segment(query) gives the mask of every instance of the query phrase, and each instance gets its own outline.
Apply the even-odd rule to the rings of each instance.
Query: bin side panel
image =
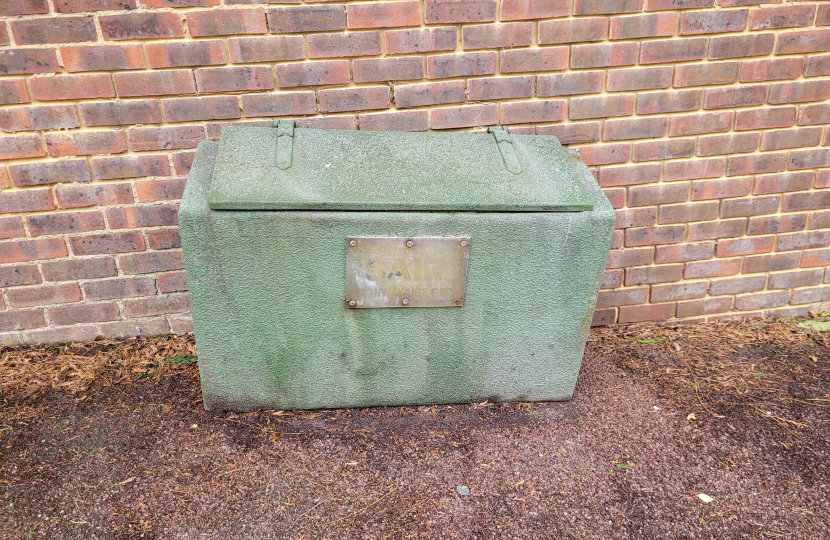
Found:
[[[212,211],[207,208],[206,196],[215,145],[200,146],[182,206],[180,217],[205,403],[207,409],[314,408],[483,401],[567,400],[573,393],[613,225],[613,212],[592,179],[585,178],[586,188],[596,200],[593,212],[565,213],[453,213]],[[345,304],[346,240],[349,236],[398,236],[465,235],[472,239],[463,307],[454,308],[347,309]]]

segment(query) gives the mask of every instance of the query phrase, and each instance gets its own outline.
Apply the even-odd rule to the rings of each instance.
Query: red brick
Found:
[[[144,0],[143,5],[149,8],[162,8],[169,7],[173,8],[190,7],[199,7],[218,6],[221,2],[218,0]],[[251,3],[247,0],[228,0],[226,4]]]
[[[165,150],[188,148],[194,148],[205,138],[204,129],[200,126],[175,126],[177,127],[145,128],[131,128],[128,132],[131,150],[142,151]]]
[[[571,47],[571,57],[570,62],[571,68],[579,69],[616,66],[633,65],[637,63],[639,52],[639,43],[630,43],[595,44],[575,45]]]
[[[304,41],[302,36],[270,36],[266,37],[255,37],[229,38],[227,41],[231,62],[236,63],[259,62],[274,62],[303,59],[305,56]]]
[[[172,272],[158,275],[158,283],[159,291],[162,293],[183,292],[188,290],[186,279],[185,272]]]
[[[818,189],[830,187],[830,171],[819,171],[816,176],[814,187]]]
[[[456,28],[428,28],[393,30],[384,32],[386,43],[386,55],[452,50],[456,48],[457,33]]]
[[[310,58],[351,57],[369,55],[377,55],[381,53],[381,32],[350,32],[346,33],[312,34],[307,37]],[[282,36],[286,38],[295,36]]]
[[[764,34],[754,34],[735,36],[727,36],[712,38],[709,56],[709,60],[738,58],[756,56],[766,56],[772,53],[775,43],[775,34],[771,33]]]
[[[135,13],[101,16],[99,18],[103,38],[108,41],[119,40],[165,38],[177,38],[184,37],[180,15],[172,12],[146,12],[144,13]]]
[[[91,212],[75,212],[41,215],[28,217],[26,221],[31,236],[51,235],[66,234],[74,232],[86,232],[105,229],[105,225],[101,213],[96,211]]]
[[[645,227],[650,226],[656,223],[657,215],[657,207],[646,207],[640,208],[620,210],[616,210],[616,228]]]
[[[96,178],[102,180],[143,177],[148,176],[168,176],[170,172],[166,155],[144,155],[140,156],[116,156],[95,158],[91,160],[93,171]]]
[[[708,298],[706,299],[696,300],[685,302],[678,302],[676,316],[680,318],[699,316],[711,314],[729,312],[732,308],[732,298]]]
[[[50,76],[30,78],[29,83],[33,98],[40,101],[63,100],[68,100],[115,97],[112,81],[109,74],[90,74],[85,75]]]
[[[53,17],[11,21],[11,30],[17,45],[25,45],[68,43],[94,41],[98,38],[94,22],[94,18],[90,16],[80,16],[78,17]]]
[[[0,213],[9,213],[30,212],[48,210],[54,209],[51,193],[50,189],[34,189],[32,190],[6,192],[0,192]]]
[[[642,165],[615,167],[603,167],[599,172],[599,182],[602,187],[654,183],[659,181],[662,168],[660,164],[646,164]]]
[[[42,282],[40,274],[36,265],[18,265],[14,266],[8,266],[0,268],[0,287],[12,287],[26,285],[38,284]],[[54,263],[43,263],[45,269],[47,265]]]
[[[736,130],[750,130],[789,127],[795,125],[796,115],[796,107],[776,107],[741,111],[737,112],[735,127]]]
[[[549,18],[560,17],[567,17],[570,12],[570,0],[503,0],[501,8],[500,20],[505,21]]]
[[[494,74],[497,56],[495,52],[476,52],[472,53],[452,54],[427,56],[427,70],[428,78],[432,79],[439,78],[472,76]]]
[[[808,229],[823,229],[830,228],[830,211],[824,211],[820,212],[815,212],[810,215]]]
[[[815,270],[794,271],[775,274],[770,275],[768,289],[789,289],[799,287],[812,286],[821,284],[824,273],[824,269],[813,269]]]
[[[643,4],[643,0],[574,0],[574,15],[610,14],[640,12]]]
[[[497,25],[489,24],[463,26],[462,31],[462,44],[464,49],[479,49],[508,48],[530,46],[533,41],[533,22],[515,22],[513,23],[505,23]]]
[[[665,181],[690,180],[709,178],[717,178],[724,175],[726,164],[726,159],[722,158],[698,160],[688,162],[674,162],[666,163],[663,177]]]
[[[161,106],[166,121],[171,122],[230,119],[240,118],[241,114],[236,96],[212,96],[210,97],[175,98],[161,100]]]
[[[714,6],[714,0],[647,0],[646,11],[653,11],[685,9],[690,9]],[[723,5],[726,0],[722,0],[720,5]]]
[[[808,59],[804,73],[804,77],[814,77],[830,75],[830,55],[824,55],[820,56],[815,56]]]
[[[819,101],[825,101],[830,93],[830,80],[812,80],[814,81],[783,83],[775,83],[770,86],[769,103],[774,104]]]
[[[26,234],[23,228],[20,217],[16,216],[4,217],[0,218],[0,239],[8,239],[25,237]]]
[[[77,160],[47,161],[10,165],[9,170],[11,178],[15,185],[20,187],[67,182],[88,182],[90,178],[89,169],[85,159]]]
[[[661,13],[657,14],[650,14],[612,17],[610,27],[610,39],[632,39],[671,36],[675,35],[678,27],[679,14],[675,13]]]
[[[742,236],[745,232],[747,227],[747,221],[744,217],[735,219],[714,221],[690,224],[688,227],[688,241],[694,241],[716,239]]]
[[[611,204],[613,208],[618,209],[622,208],[626,206],[626,188],[607,188],[602,190],[606,196]]]
[[[796,173],[761,176],[756,177],[755,186],[753,192],[755,195],[808,190],[812,185],[814,173],[810,172],[806,173]]]
[[[674,316],[676,306],[675,302],[666,304],[656,304],[641,306],[624,306],[619,309],[619,323],[624,324],[651,321],[657,321],[669,319]]]
[[[631,143],[618,143],[614,144],[609,144],[586,146],[577,149],[586,165],[590,166],[622,163],[629,162],[631,155]]]
[[[64,240],[59,238],[53,238],[51,239],[16,240],[0,242],[0,264],[29,261],[35,261],[65,257],[68,254]]]
[[[186,14],[187,23],[190,34],[194,37],[245,34],[262,34],[266,32],[265,13],[263,9],[224,9],[220,10],[212,9],[204,11],[192,11]]]
[[[628,205],[632,207],[681,202],[688,200],[690,183],[675,183],[673,184],[659,185],[637,186],[630,187],[628,191]]]
[[[267,15],[269,30],[273,33],[299,33],[325,31],[334,31],[345,30],[345,12],[343,6],[295,6],[297,7],[274,8],[267,10]]]
[[[740,258],[729,259],[711,260],[690,262],[686,264],[686,268],[684,272],[684,279],[695,279],[733,275],[740,273],[741,269],[742,259]]]
[[[195,152],[191,151],[187,151],[183,152],[175,152],[170,155],[173,166],[174,174],[179,175],[188,175],[192,166],[193,161],[195,157]]]
[[[84,293],[87,299],[93,301],[126,298],[144,296],[151,296],[156,294],[156,288],[155,279],[148,277],[129,277],[95,281],[83,284]]]
[[[766,102],[768,89],[767,85],[757,85],[755,86],[746,86],[742,87],[740,92],[735,92],[733,88],[719,88],[706,90],[705,107],[707,109],[732,108],[761,105]]]
[[[706,295],[707,282],[697,282],[663,285],[654,285],[651,289],[650,302],[654,303],[681,300],[687,300],[701,298]],[[684,303],[683,305],[690,303]]]
[[[274,88],[274,81],[271,68],[266,66],[250,66],[246,67],[235,67],[201,68],[195,70],[196,84],[200,92],[221,92],[265,90]]]
[[[118,257],[123,274],[134,274],[153,273],[166,271],[179,270],[184,268],[184,261],[180,250],[169,251],[165,250],[131,254]]]
[[[784,153],[770,154],[744,156],[730,156],[727,175],[732,176],[779,172],[786,170],[788,156],[785,152]]]
[[[82,299],[80,287],[77,283],[64,283],[66,284],[54,285],[49,284],[32,287],[15,288],[8,291],[7,296],[10,306],[15,308],[41,306],[51,304],[67,303],[80,301]]]
[[[773,234],[803,230],[806,226],[807,214],[790,214],[789,215],[762,217],[754,217],[750,218],[747,234],[751,235],[768,234]]]
[[[500,51],[500,73],[540,71],[554,71],[567,69],[569,54],[569,49],[566,47],[547,47],[541,48]]]
[[[775,236],[763,236],[759,237],[721,240],[717,242],[716,257],[729,257],[769,253],[773,250],[773,246],[775,242]]]
[[[0,5],[0,16],[6,17],[23,15],[44,14],[49,13],[49,6],[46,0],[7,0]]]
[[[765,289],[766,276],[753,276],[749,277],[743,277],[718,280],[714,280],[710,282],[709,290],[709,294],[714,296],[721,295],[731,295],[743,293],[759,291]]]
[[[567,102],[564,100],[534,100],[536,101],[505,103],[501,104],[501,124],[509,124],[555,121],[563,121],[566,117]]]
[[[402,111],[398,112],[390,112],[375,114],[359,114],[360,130],[389,131],[406,131],[410,132],[425,131],[429,129],[429,115],[428,111]]]
[[[699,138],[697,155],[704,157],[719,155],[745,153],[755,152],[758,148],[760,137],[760,133],[728,133],[730,134],[703,136]]]
[[[735,114],[733,111],[725,111],[690,115],[676,116],[671,118],[669,132],[669,136],[673,137],[704,134],[709,133],[725,132],[730,130]]]
[[[625,272],[621,269],[615,269],[613,270],[608,270],[603,273],[603,275],[600,286],[601,289],[614,289],[622,286],[622,280]]]
[[[290,87],[320,85],[345,84],[350,82],[349,60],[330,60],[328,61],[319,61],[276,65],[276,73],[277,87]]]
[[[348,28],[353,29],[411,26],[419,26],[421,22],[420,1],[403,1],[366,4],[347,5],[347,12]]]
[[[742,62],[742,66],[740,78],[740,82],[752,82],[791,79],[797,79],[801,74],[806,61],[802,58],[783,58],[779,59],[772,59]]]
[[[423,59],[419,57],[398,57],[396,58],[360,59],[353,60],[353,78],[356,83],[423,79],[424,75]]]
[[[86,126],[98,126],[155,123],[161,123],[161,118],[156,100],[136,100],[138,101],[92,103],[83,103],[79,105],[81,116]]]
[[[41,140],[38,135],[23,135],[14,137],[4,137],[0,138],[0,160],[27,158],[30,157],[39,157],[45,154],[43,150]]]
[[[118,184],[94,185],[63,185],[55,187],[55,194],[58,204],[62,208],[72,208],[133,203],[133,198],[130,184]]]
[[[249,116],[286,116],[306,114],[313,114],[317,112],[315,93],[311,91],[302,92],[284,92],[273,94],[261,94],[245,95],[241,97],[244,110]]]
[[[496,20],[497,6],[497,0],[468,0],[461,2],[457,0],[425,0],[425,19],[427,24],[446,24],[480,22],[491,22]]]
[[[629,228],[625,231],[625,243],[626,247],[646,246],[662,244],[678,243],[683,242],[685,234],[685,225],[668,225],[664,226],[639,227]]]
[[[324,113],[350,111],[381,109],[389,108],[390,102],[390,90],[386,85],[376,87],[346,88],[319,90],[318,94],[320,105],[320,111]]]
[[[533,96],[535,76],[515,76],[509,77],[470,79],[468,82],[468,92],[470,100],[484,100],[528,98]],[[541,119],[533,121],[542,121],[545,119]]]
[[[810,231],[808,232],[801,232],[789,234],[782,234],[777,237],[776,251],[787,251],[809,249],[825,247],[830,243],[830,231]]]
[[[62,326],[83,323],[110,321],[119,320],[120,316],[118,305],[114,303],[100,303],[98,304],[90,304],[70,306],[66,306],[51,308],[47,310],[51,322],[56,325]]]
[[[791,170],[796,170],[816,168],[830,167],[830,149],[818,149],[814,150],[792,151],[788,167]]]
[[[713,33],[736,32],[743,31],[747,25],[749,9],[730,11],[726,10],[718,11],[713,10],[683,13],[681,18],[680,31],[681,35],[707,34]]]
[[[659,141],[635,143],[633,161],[637,162],[663,160],[692,157],[694,154],[696,143],[692,137],[688,139],[675,139]]]
[[[93,326],[86,325],[87,326],[56,328],[52,328],[28,331],[24,333],[24,338],[27,343],[62,343],[88,341],[95,339],[98,335],[97,329]]]
[[[4,75],[19,74],[46,73],[54,73],[60,70],[56,54],[54,49],[44,49],[31,48],[27,49],[8,49],[0,51],[0,74]]]
[[[658,114],[674,112],[686,112],[701,109],[703,104],[703,90],[676,90],[661,92],[638,93],[637,114]]]
[[[798,267],[800,253],[781,253],[783,254],[763,255],[749,256],[744,258],[743,273],[750,273],[769,272],[785,270],[790,270]]]
[[[462,102],[466,100],[466,95],[465,90],[466,86],[464,81],[448,81],[444,82],[437,82],[395,86],[395,103],[398,108],[416,107],[420,106]]]
[[[649,287],[636,287],[632,288],[613,291],[600,291],[597,300],[597,307],[600,308],[642,304],[648,302]]]
[[[688,39],[676,39],[648,41],[643,43],[640,63],[645,64],[682,62],[686,61],[701,60],[706,57],[708,42],[708,38],[692,38]]]
[[[735,300],[735,309],[743,311],[776,307],[786,305],[789,301],[789,292],[767,292],[755,294],[748,296],[738,296]]]
[[[575,144],[582,144],[600,141],[601,127],[601,122],[586,122],[580,123],[557,124],[544,126],[536,126],[536,135],[551,135],[556,136],[562,145]]]
[[[193,328],[192,317],[185,315],[169,315],[170,329],[173,333],[178,335],[193,332]],[[157,332],[161,334],[165,332]]]
[[[143,317],[172,313],[190,312],[190,305],[188,295],[184,293],[180,293],[128,300],[124,301],[125,314],[128,318]]]
[[[481,105],[474,105],[435,109],[430,111],[431,119],[431,125],[433,129],[450,129],[455,128],[494,125],[498,123],[498,106],[495,104],[483,104]]]
[[[55,13],[78,13],[98,11],[120,11],[137,9],[136,0],[64,0],[62,1],[54,2]]]
[[[131,69],[143,69],[145,64],[140,45],[92,45],[90,46],[66,46],[60,48],[63,65],[68,72],[95,71],[109,71]]]
[[[541,97],[545,97],[571,95],[580,95],[601,92],[603,83],[603,72],[599,71],[591,72],[572,72],[559,74],[537,75],[537,95]]]
[[[805,6],[775,7],[758,9],[752,10],[750,21],[750,30],[756,30],[808,26],[812,25],[814,15],[816,10],[814,6]]]
[[[719,212],[719,203],[716,201],[709,201],[687,204],[676,204],[664,205],[660,207],[659,220],[659,224],[670,224],[712,220],[717,219]]]
[[[678,87],[731,84],[737,81],[740,63],[738,62],[718,62],[716,63],[708,63],[684,65],[678,66],[675,71],[674,85]]]
[[[635,139],[656,138],[665,137],[667,130],[669,120],[665,117],[652,117],[650,118],[643,118],[612,120],[606,120],[604,131],[603,140],[610,141]]]
[[[164,228],[152,229],[145,232],[146,241],[149,248],[157,250],[163,250],[177,248],[181,248],[181,241],[178,227],[171,227],[169,228]]]
[[[626,116],[634,113],[635,95],[631,94],[618,94],[609,96],[587,97],[572,98],[570,101],[570,119],[603,118],[617,116]]]
[[[67,281],[81,279],[92,279],[116,276],[118,272],[114,259],[107,257],[96,258],[80,259],[78,258],[61,261],[46,262],[42,263],[43,273],[44,278],[48,281]]]
[[[606,268],[610,269],[649,265],[653,263],[654,259],[654,247],[649,247],[645,248],[620,250],[616,249],[609,252]]]
[[[538,43],[542,45],[602,41],[608,36],[608,18],[597,18],[573,19],[555,21],[542,21],[538,23]]]
[[[809,31],[801,30],[790,32],[782,32],[779,36],[779,40],[776,52],[777,55],[792,54],[800,54],[826,51],[830,50],[830,29],[826,30],[817,30]]]
[[[780,204],[780,196],[771,196],[767,197],[756,197],[726,200],[721,203],[721,217],[725,218],[744,217],[767,214],[772,214],[777,212]]]
[[[654,89],[671,87],[673,68],[666,65],[666,67],[659,67],[617,70],[608,71],[608,76],[607,87],[609,91],[622,91]]]
[[[685,262],[710,259],[714,257],[715,242],[700,242],[698,243],[687,243],[676,245],[667,245],[657,246],[656,250],[655,259],[655,263],[672,263]]]
[[[21,107],[11,108],[7,107],[0,109],[0,130],[7,132],[29,131],[49,129],[59,129],[74,128],[79,126],[77,114],[74,105],[46,105],[42,106]]]
[[[816,26],[830,26],[830,5],[825,4],[818,6],[818,11],[815,23]]]
[[[830,264],[830,249],[820,249],[816,250],[804,251],[801,262],[801,267],[823,267]],[[796,254],[786,254],[791,256]]]
[[[0,80],[0,105],[12,104],[29,103],[30,99],[28,93],[25,83],[25,79],[7,79],[5,80]]]
[[[149,66],[153,68],[212,65],[227,63],[222,40],[205,40],[203,41],[171,42],[165,43],[154,43],[145,45]]]
[[[193,80],[193,73],[189,70],[172,70],[168,71],[137,72],[133,73],[115,73],[113,77],[119,97],[147,96],[194,93],[196,89]]]
[[[791,304],[804,304],[822,302],[826,302],[830,297],[830,287],[815,287],[815,288],[795,290],[792,294]]]
[[[49,155],[58,157],[63,156],[76,156],[115,153],[120,153],[126,151],[126,144],[123,133],[119,131],[92,131],[88,132],[80,132],[48,133],[44,136]]]

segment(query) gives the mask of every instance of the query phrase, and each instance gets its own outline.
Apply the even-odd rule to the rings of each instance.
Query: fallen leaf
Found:
[[[695,413],[691,413],[685,418],[688,420],[695,420],[697,419]]]
[[[714,499],[706,494],[702,493],[698,493],[698,498],[705,503],[710,503],[714,501]]]

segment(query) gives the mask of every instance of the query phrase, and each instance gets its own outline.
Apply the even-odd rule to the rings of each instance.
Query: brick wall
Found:
[[[253,0],[23,0],[0,0],[0,263],[0,344],[87,339],[100,335],[181,332],[191,327],[177,224],[177,207],[196,145],[231,124],[269,125],[274,117],[293,117],[304,127],[378,130],[476,129],[493,124],[508,125],[515,133],[553,135],[581,152],[619,213],[595,323],[800,314],[830,298],[830,104],[830,2],[723,0],[433,0],[386,1],[284,0],[262,5]]]

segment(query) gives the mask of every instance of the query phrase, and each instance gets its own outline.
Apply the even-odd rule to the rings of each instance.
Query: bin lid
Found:
[[[230,126],[223,129],[208,197],[211,209],[240,210],[317,210],[380,211],[563,212],[591,210],[593,206],[571,160],[554,136],[519,136],[510,134],[503,128],[491,128],[491,133],[401,132],[307,129],[294,129],[293,121],[278,121],[273,128]]]

